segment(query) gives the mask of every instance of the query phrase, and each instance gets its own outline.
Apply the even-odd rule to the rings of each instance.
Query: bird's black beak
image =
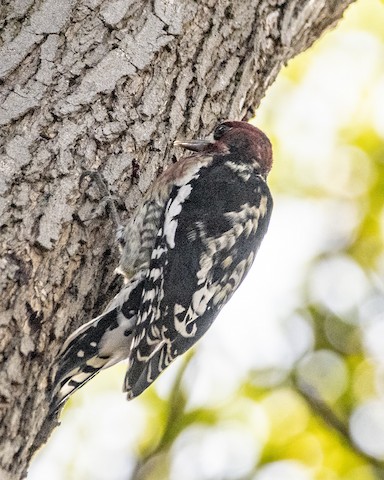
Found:
[[[197,140],[183,141],[178,140],[174,142],[174,146],[178,146],[183,148],[189,150],[196,152],[200,152],[205,150],[211,146],[212,146],[212,142],[208,140],[200,139]]]

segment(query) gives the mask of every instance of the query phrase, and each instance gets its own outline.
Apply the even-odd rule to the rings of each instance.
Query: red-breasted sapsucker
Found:
[[[272,209],[272,200],[266,179],[272,165],[272,149],[268,138],[258,129],[245,122],[225,121],[214,130],[213,140],[179,141],[175,144],[193,152],[168,168],[155,182],[130,222],[118,234],[122,254],[118,270],[125,278],[125,285],[102,314],[81,327],[70,336],[64,344],[58,359],[51,409],[56,410],[69,396],[102,369],[128,358],[128,368],[124,384],[129,400],[141,394],[173,360],[193,346],[209,328],[221,309],[239,286],[251,266],[268,226]]]

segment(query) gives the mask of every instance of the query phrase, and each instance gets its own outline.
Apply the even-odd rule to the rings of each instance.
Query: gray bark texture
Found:
[[[291,58],[308,47],[328,28],[336,24],[351,0],[3,0],[0,7],[0,194],[0,480],[24,478],[32,455],[47,439],[57,421],[47,418],[51,368],[64,338],[78,326],[98,314],[119,287],[121,281],[113,273],[119,257],[114,244],[114,228],[105,211],[98,189],[87,179],[79,186],[80,175],[87,170],[100,170],[113,193],[124,201],[120,214],[126,220],[161,169],[174,159],[173,141],[177,138],[204,136],[221,120],[249,118],[283,65]]]

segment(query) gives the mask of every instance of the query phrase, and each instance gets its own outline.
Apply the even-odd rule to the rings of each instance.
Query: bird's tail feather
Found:
[[[51,403],[51,413],[55,412],[68,398],[72,394],[90,380],[100,371],[128,358],[131,346],[132,332],[135,325],[139,302],[141,297],[142,285],[141,279],[136,279],[125,286],[113,300],[105,312],[89,322],[83,325],[68,337],[62,348],[56,361],[57,369],[53,383],[53,389]]]
[[[60,405],[66,401],[68,397],[92,378],[102,369],[112,365],[120,360],[116,358],[113,362],[108,354],[102,355],[100,351],[100,345],[105,334],[116,322],[118,314],[116,306],[115,308],[94,319],[82,326],[69,337],[63,347],[56,362],[58,366],[54,381],[54,388],[52,400],[52,408],[55,412]]]

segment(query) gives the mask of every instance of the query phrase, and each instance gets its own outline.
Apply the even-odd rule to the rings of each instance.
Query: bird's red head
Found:
[[[238,121],[225,121],[217,126],[213,133],[213,141],[209,140],[204,140],[178,141],[174,144],[190,150],[205,154],[233,154],[237,156],[240,162],[249,163],[257,163],[261,174],[267,175],[272,167],[272,146],[267,136],[259,129],[246,122]]]

